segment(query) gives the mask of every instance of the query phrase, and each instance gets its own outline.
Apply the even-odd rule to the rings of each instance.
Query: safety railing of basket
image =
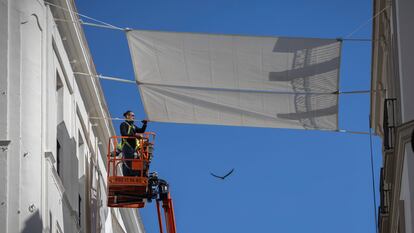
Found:
[[[112,136],[109,140],[108,147],[107,152],[108,150],[107,157],[107,177],[114,176],[119,176],[118,172],[120,173],[121,169],[116,169],[125,162],[130,161],[143,161],[150,162],[152,158],[153,154],[153,148],[155,137],[155,133],[151,132],[146,132],[138,135],[140,137],[118,136]],[[128,159],[123,156],[118,156],[121,152],[118,148],[118,144],[122,142],[125,139],[137,139],[139,143],[138,151],[136,151],[139,156],[138,158],[134,158]]]

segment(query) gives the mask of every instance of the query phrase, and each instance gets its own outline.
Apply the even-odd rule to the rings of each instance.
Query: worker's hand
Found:
[[[145,119],[141,121],[143,124],[147,124],[148,121],[149,120]]]
[[[142,139],[142,138],[141,134],[137,133],[136,132],[135,137],[138,139]]]

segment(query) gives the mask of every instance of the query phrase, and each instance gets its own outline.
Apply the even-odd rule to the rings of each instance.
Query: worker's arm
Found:
[[[147,125],[147,121],[145,120],[142,121],[143,125],[141,128],[136,126],[135,127],[135,133],[144,133],[146,129]]]

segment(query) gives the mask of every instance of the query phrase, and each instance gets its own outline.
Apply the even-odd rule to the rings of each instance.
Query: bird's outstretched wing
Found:
[[[228,176],[233,173],[234,169],[234,168],[224,176],[223,175],[223,179],[227,177]]]
[[[224,179],[224,177],[216,175],[210,172],[211,175],[217,178]]]
[[[227,175],[221,176],[215,175],[215,174],[210,172],[211,175],[217,178],[223,179],[223,180],[231,174],[233,173],[234,169],[234,167],[231,171],[226,174]]]

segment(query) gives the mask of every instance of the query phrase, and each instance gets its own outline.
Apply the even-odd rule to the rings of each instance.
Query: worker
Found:
[[[135,113],[129,110],[122,115],[125,117],[125,121],[121,123],[120,128],[121,135],[129,137],[129,138],[122,139],[122,152],[124,159],[131,159],[138,158],[139,154],[138,155],[139,143],[139,139],[141,139],[141,134],[145,132],[147,125],[147,120],[140,121],[143,123],[142,127],[139,127],[134,124],[135,118]],[[122,168],[124,176],[140,176],[140,172],[134,171],[131,169],[132,161],[130,160],[124,161]]]

